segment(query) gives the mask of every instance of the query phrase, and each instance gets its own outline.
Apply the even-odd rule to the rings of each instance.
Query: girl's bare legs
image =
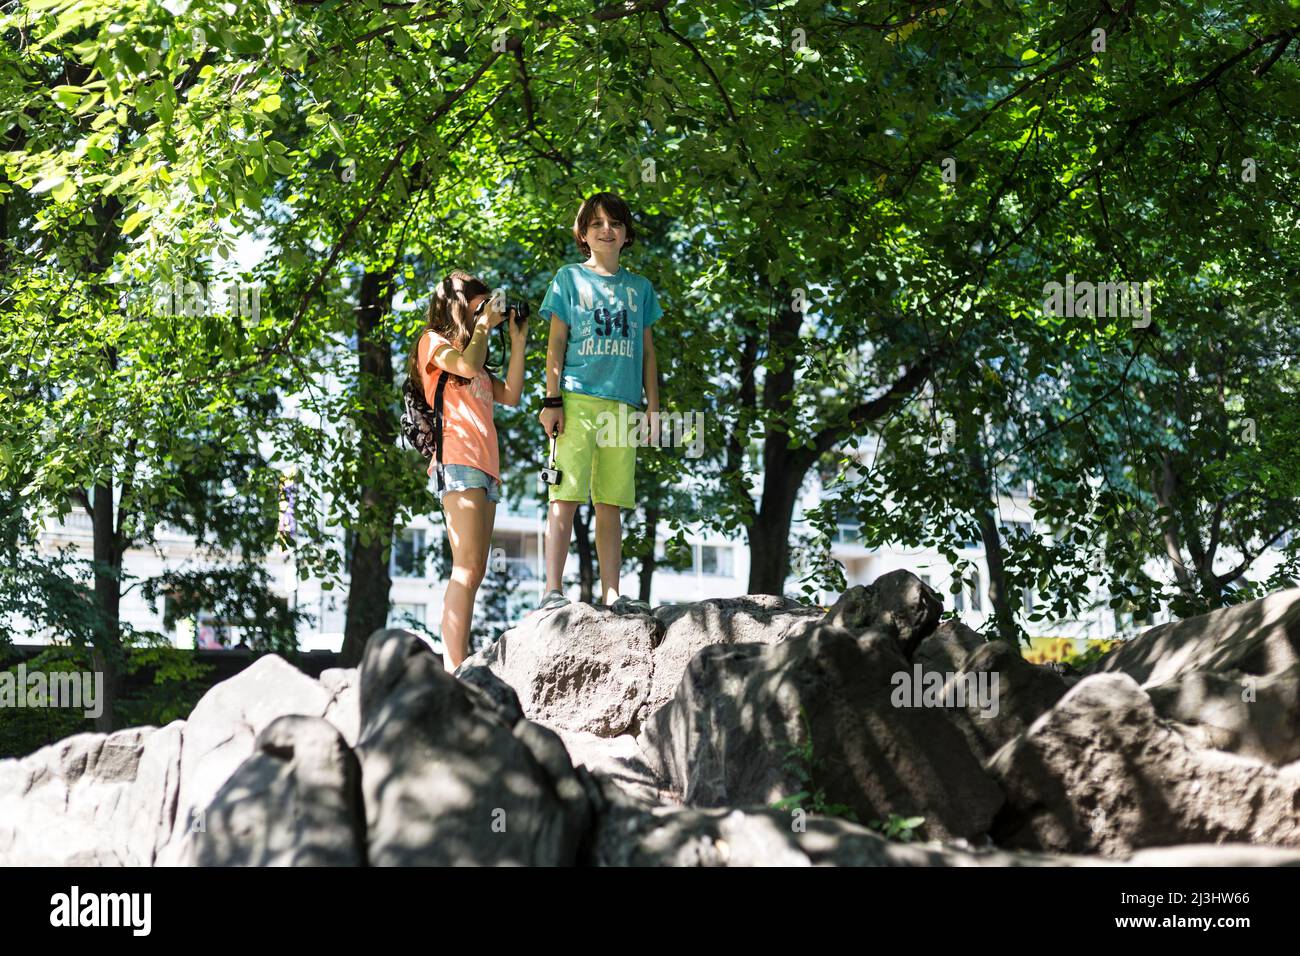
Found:
[[[609,606],[619,595],[621,568],[622,546],[621,511],[617,505],[602,503],[595,503],[596,544],[602,591],[602,603]]]
[[[453,557],[453,568],[444,595],[442,619],[442,637],[444,645],[444,667],[449,671],[454,670],[468,655],[468,644],[476,593],[485,575],[497,503],[487,501],[485,488],[476,488],[463,491],[447,492],[442,500]]]
[[[550,502],[545,537],[545,550],[547,591],[561,590],[563,570],[568,555],[575,515],[579,502],[573,501],[556,500]]]

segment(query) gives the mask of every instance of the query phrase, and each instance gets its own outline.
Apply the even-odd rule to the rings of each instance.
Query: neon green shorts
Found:
[[[556,439],[556,467],[562,472],[560,485],[550,485],[549,500],[587,502],[589,495],[593,503],[605,503],[628,509],[635,507],[635,479],[636,445],[625,438],[624,425],[633,409],[624,402],[563,390],[564,429]]]

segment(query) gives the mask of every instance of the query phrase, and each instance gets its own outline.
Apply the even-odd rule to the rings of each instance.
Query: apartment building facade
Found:
[[[515,623],[539,604],[546,587],[543,560],[545,509],[538,499],[515,504],[504,499],[498,507],[488,577],[479,593],[476,622],[494,635]],[[949,593],[955,577],[947,559],[934,549],[867,548],[853,524],[842,524],[831,545],[831,556],[841,565],[848,587],[870,583],[882,574],[901,568],[915,573],[946,597],[945,609],[977,631],[988,624],[992,610],[987,594],[988,568],[982,546],[972,541],[962,555],[973,565],[957,595]],[[429,513],[417,517],[395,537],[391,560],[390,625],[418,628],[438,639],[445,579],[439,572],[438,552],[443,546],[445,529],[431,497]],[[679,571],[660,566],[653,576],[650,602],[654,606],[744,595],[748,591],[749,551],[745,537],[727,538],[698,525],[686,530],[693,560],[689,568]],[[275,590],[309,618],[297,634],[302,650],[338,650],[342,644],[347,595],[346,580],[329,589],[321,579],[299,576],[291,551],[277,550],[265,559]],[[166,626],[166,606],[150,607],[134,588],[123,595],[121,618],[136,628],[164,633],[175,646],[221,647],[239,643],[239,627],[204,614]],[[1031,637],[1067,638],[1080,642],[1111,637],[1159,622],[1162,618],[1136,622],[1110,610],[1101,599],[1097,608],[1076,620],[1026,624]],[[128,580],[155,576],[170,568],[200,566],[203,560],[186,534],[162,527],[155,548],[133,550],[124,557]],[[44,548],[71,545],[88,557],[93,549],[90,518],[76,510],[61,521],[48,525],[41,538]],[[997,503],[1003,525],[1036,528],[1028,493],[1005,495]],[[505,612],[501,620],[485,621],[486,591],[504,580]],[[792,536],[798,538],[807,528],[801,516],[821,498],[815,488],[800,501]],[[570,598],[578,599],[576,552],[571,549],[564,572]],[[620,591],[635,595],[640,587],[636,568],[622,574]],[[1031,611],[1042,597],[1028,590],[1020,596],[1022,611]],[[839,594],[818,590],[810,599],[827,607]],[[801,581],[794,574],[786,581],[786,594],[801,595]],[[32,633],[18,639],[40,641],[43,635]],[[661,535],[656,550],[662,555],[665,538]]]

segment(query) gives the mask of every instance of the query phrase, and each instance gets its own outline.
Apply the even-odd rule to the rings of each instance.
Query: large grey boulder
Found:
[[[159,863],[179,863],[179,854],[187,833],[198,827],[202,811],[212,802],[220,788],[253,752],[257,736],[278,717],[297,714],[322,718],[330,708],[335,694],[275,654],[263,656],[231,678],[213,687],[202,697],[183,727],[178,801],[170,840],[160,855]]]
[[[1050,668],[1027,662],[1019,651],[1004,641],[998,640],[981,644],[967,654],[945,683],[945,699],[952,699],[959,704],[945,709],[981,760],[991,756],[1008,742],[1027,730],[1037,718],[1054,706],[1067,691],[1065,679]],[[983,698],[981,691],[991,698],[991,703]],[[964,693],[960,695],[955,692],[959,686]]]
[[[624,793],[643,806],[680,805],[681,801],[650,769],[633,736],[603,737],[583,731],[572,731],[551,727],[564,744],[574,768],[583,767],[593,775],[618,787]]]
[[[1246,603],[1151,628],[1094,664],[1088,673],[1125,673],[1145,688],[1159,685],[1190,672],[1238,673],[1257,676],[1284,671],[1300,663],[1300,588],[1293,588]]]
[[[896,634],[904,654],[910,660],[918,644],[935,629],[943,608],[942,597],[910,571],[899,569],[880,576],[871,585],[850,587],[825,614],[826,624],[854,631],[876,628]]]
[[[673,786],[687,805],[697,807],[768,805],[803,791],[822,792],[826,803],[848,806],[861,822],[896,814],[926,817],[920,835],[931,838],[977,838],[986,832],[1004,799],[948,716],[938,708],[894,705],[895,674],[912,674],[894,633],[874,630],[859,633],[822,624],[806,635],[774,645],[712,645],[695,654],[671,703],[655,714],[637,741],[653,772]],[[798,752],[811,746],[810,765]]]
[[[499,718],[512,728],[520,721],[525,719],[518,697],[514,690],[486,666],[463,664],[456,672],[456,678],[480,690],[489,704],[495,709]]]
[[[1223,674],[1205,671],[1187,672],[1174,679],[1148,689],[1149,696],[1159,715],[1179,721],[1198,734],[1203,745],[1229,751],[1279,765],[1300,760],[1300,663],[1282,671],[1257,677],[1236,671]]]
[[[181,733],[178,721],[163,728],[139,727],[108,734],[76,734],[24,758],[0,761],[0,866],[150,866],[169,836],[176,803]]]
[[[777,595],[747,595],[739,597],[706,600],[687,604],[667,605],[655,609],[654,615],[663,625],[662,638],[654,649],[651,687],[646,706],[647,715],[655,713],[671,699],[692,657],[701,649],[712,644],[776,644],[820,621],[824,616],[822,611]]]
[[[653,615],[620,616],[578,604],[540,617],[451,678],[419,639],[404,631],[377,631],[361,669],[327,671],[316,682],[271,656],[211,690],[185,723],[71,737],[20,760],[0,761],[0,865],[463,863],[477,864],[995,866],[1291,866],[1300,861],[1300,765],[1296,716],[1300,685],[1293,592],[1146,633],[1064,694],[1065,680],[951,621],[930,630],[928,601],[903,574],[840,605],[835,627],[795,603],[763,596],[661,608]],[[982,704],[901,707],[895,679],[917,669],[961,676],[998,675],[997,717],[980,717]],[[769,806],[802,791],[802,806],[844,804],[861,822],[897,814],[926,817],[919,843],[893,844],[852,821]],[[575,623],[591,659],[565,647],[565,623]],[[683,672],[666,704],[651,712],[678,666]],[[548,728],[528,711],[557,720]],[[1167,667],[1155,644],[1176,659]]]
[[[969,653],[987,644],[982,636],[957,620],[951,619],[939,624],[931,634],[921,640],[910,658],[913,664],[921,664],[925,671],[954,672],[960,668]]]
[[[1094,665],[1092,673],[1126,673],[1147,690],[1157,713],[1191,727],[1202,744],[1281,765],[1300,759],[1300,589],[1290,589],[1250,602],[1149,629]]]
[[[319,678],[320,685],[331,695],[323,717],[338,729],[349,747],[355,747],[359,736],[360,710],[359,701],[358,668],[335,668],[322,671]]]
[[[1259,761],[1206,747],[1182,725],[1160,717],[1145,692],[1126,674],[1103,674],[1086,677],[1023,734],[1000,750],[986,765],[1007,794],[1007,804],[994,826],[993,837],[1001,847],[1124,856],[1137,849],[1189,843],[1238,843],[1291,848],[1300,847],[1300,762],[1277,768]]]
[[[624,615],[578,602],[551,611],[532,614],[482,651],[464,660],[456,675],[475,667],[485,667],[515,690],[525,717],[553,726],[610,737],[636,731],[644,717],[650,691],[653,667],[652,654],[661,625],[650,615]]]
[[[212,804],[202,813],[201,827],[192,830],[180,855],[184,863],[201,866],[365,866],[365,827],[358,760],[337,728],[323,719],[303,716],[280,716],[257,736],[255,751],[220,788]]]
[[[1127,860],[973,847],[967,840],[946,844],[933,841],[904,843],[887,841],[880,834],[844,819],[757,807],[708,809],[642,806],[606,778],[584,777],[598,818],[583,863],[600,866],[664,866],[707,867],[765,866],[948,867],[1231,866],[1300,866],[1300,851],[1263,847],[1226,847],[1194,845],[1140,851]]]
[[[558,736],[527,719],[510,726],[484,692],[447,674],[440,660],[415,636],[399,629],[377,632],[367,644],[360,674],[361,736],[357,751],[361,763],[369,859],[371,865],[566,865],[574,863],[589,825],[591,811],[584,789]]]

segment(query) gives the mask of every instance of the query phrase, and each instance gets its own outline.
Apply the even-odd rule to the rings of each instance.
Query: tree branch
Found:
[[[939,353],[935,352],[924,356],[891,385],[883,394],[854,408],[843,422],[828,427],[819,432],[813,440],[810,454],[813,458],[829,450],[860,425],[877,420],[889,412],[905,397],[914,391],[926,379],[930,376]]]

